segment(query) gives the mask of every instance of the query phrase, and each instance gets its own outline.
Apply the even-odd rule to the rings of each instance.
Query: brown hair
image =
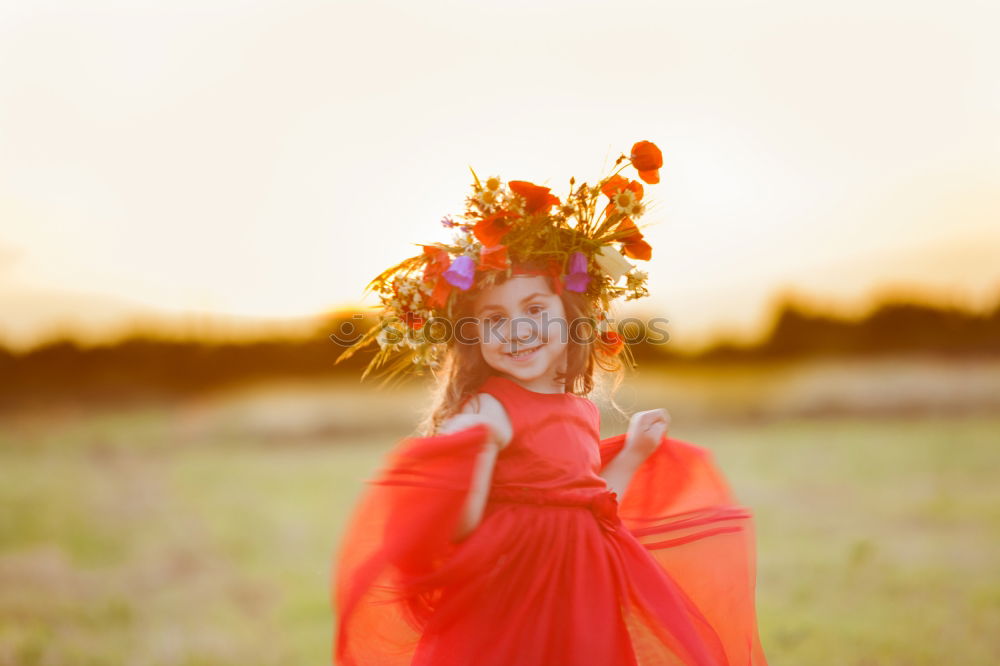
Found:
[[[625,367],[619,355],[609,356],[605,344],[594,334],[597,312],[593,301],[584,294],[563,289],[560,297],[564,307],[567,322],[573,326],[569,339],[565,372],[557,374],[557,379],[565,383],[567,392],[587,397],[595,387],[595,367],[601,369],[602,387],[605,378],[611,382],[606,388],[608,404],[622,417],[628,416],[614,400],[614,393],[622,382]],[[433,435],[444,421],[457,413],[465,402],[476,394],[479,387],[494,371],[483,359],[478,343],[462,342],[452,336],[445,353],[439,370],[435,373],[431,402],[417,428],[417,436]],[[475,290],[469,290],[458,303],[458,318],[471,316]],[[544,274],[547,284],[554,293],[552,276]],[[501,274],[493,284],[504,284],[508,278]],[[591,327],[584,331],[576,329],[582,324]]]

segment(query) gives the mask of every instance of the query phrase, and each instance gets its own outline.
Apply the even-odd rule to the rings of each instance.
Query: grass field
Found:
[[[332,619],[327,596],[331,557],[353,500],[386,451],[412,427],[419,395],[407,403],[346,391],[311,402],[290,389],[181,405],[111,410],[73,410],[7,418],[0,435],[0,666],[328,664]],[[844,415],[752,420],[680,419],[673,408],[673,436],[712,449],[740,499],[756,513],[758,536],[758,607],[762,639],[772,666],[1000,664],[1000,465],[1000,415],[859,417]],[[621,431],[609,420],[604,436]]]

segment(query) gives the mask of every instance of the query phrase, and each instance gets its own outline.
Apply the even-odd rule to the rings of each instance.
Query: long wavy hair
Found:
[[[593,302],[583,294],[563,289],[560,297],[563,304],[567,322],[573,327],[568,339],[566,371],[557,373],[557,380],[565,385],[568,392],[587,397],[595,388],[595,373],[604,399],[613,410],[624,418],[629,417],[614,400],[614,393],[622,382],[625,368],[619,355],[608,355],[608,348],[596,333],[597,311]],[[420,436],[434,435],[443,422],[458,412],[466,401],[476,395],[477,390],[488,377],[497,372],[484,360],[477,341],[459,341],[452,335],[440,367],[434,375],[431,401],[417,427],[416,434]],[[471,317],[475,294],[470,289],[457,304],[457,318]],[[548,287],[555,293],[552,276],[544,274]],[[509,279],[501,274],[494,284],[503,284]]]

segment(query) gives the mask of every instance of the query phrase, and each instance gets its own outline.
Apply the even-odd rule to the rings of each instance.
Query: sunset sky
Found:
[[[563,198],[570,176],[595,183],[636,140],[653,140],[665,153],[661,184],[645,187],[652,208],[639,222],[653,248],[649,297],[641,311],[669,318],[678,344],[693,344],[715,333],[756,335],[778,294],[791,292],[849,314],[884,292],[911,292],[978,308],[1000,299],[1000,4],[983,2],[450,2],[222,2],[215,0],[146,2],[0,1],[0,339],[15,347],[37,342],[57,327],[78,326],[82,336],[111,332],[135,313],[232,322],[279,318],[296,321],[359,301],[364,285],[380,270],[418,251],[414,243],[449,239],[440,217],[462,212],[471,172],[545,184]]]

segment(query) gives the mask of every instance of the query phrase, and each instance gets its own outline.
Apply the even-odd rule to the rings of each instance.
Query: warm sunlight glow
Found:
[[[570,176],[594,181],[635,139],[653,139],[665,152],[660,184],[650,192],[643,233],[654,249],[648,270],[651,295],[641,307],[671,317],[680,343],[700,341],[716,330],[758,333],[779,290],[800,287],[820,298],[864,302],[883,284],[904,284],[958,300],[991,300],[999,288],[1000,161],[995,129],[1000,102],[993,63],[1000,59],[993,30],[1000,12],[987,2],[916,8],[907,3],[833,8],[791,2],[727,7],[723,21],[714,7],[657,3],[621,13],[578,12],[570,2],[520,7],[533,21],[477,5],[433,7],[399,2],[386,23],[384,6],[311,3],[220,4],[207,14],[175,3],[87,12],[64,0],[37,11],[5,11],[0,22],[0,100],[6,132],[0,157],[0,339],[27,341],[72,320],[96,329],[141,313],[217,312],[221,317],[306,318],[357,301],[375,273],[416,251],[414,243],[447,239],[439,218],[462,211],[472,167],[479,173],[545,184],[564,197]],[[629,35],[623,51],[608,36]]]

